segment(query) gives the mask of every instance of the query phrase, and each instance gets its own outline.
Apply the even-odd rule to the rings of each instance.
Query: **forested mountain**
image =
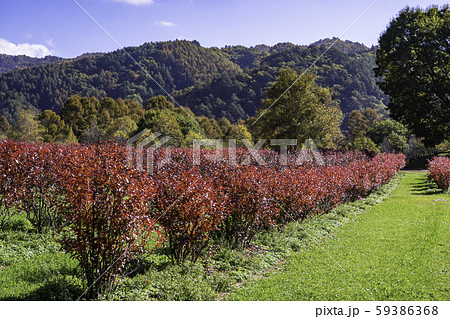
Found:
[[[65,101],[72,95],[93,96],[100,98],[108,96],[115,98],[132,98],[141,103],[151,97],[156,95],[165,93],[152,79],[158,83],[168,92],[181,89],[198,84],[225,72],[239,70],[239,66],[230,61],[220,50],[203,48],[197,42],[182,41],[147,43],[141,46],[127,48],[127,52],[119,50],[100,56],[86,57],[74,60],[0,74],[0,102],[1,114],[5,115],[9,120],[14,120],[18,116],[20,109],[49,109],[58,112]]]
[[[386,114],[385,107],[387,97],[383,94],[376,84],[376,80],[373,73],[375,49],[366,48],[363,52],[362,45],[343,41],[339,41],[327,52],[323,54],[327,49],[327,44],[331,44],[331,40],[319,42],[321,45],[297,46],[290,44],[280,44],[266,50],[260,50],[264,47],[247,48],[243,47],[227,47],[221,51],[227,53],[230,59],[244,68],[244,72],[224,73],[207,82],[174,94],[180,103],[190,108],[195,113],[218,119],[224,116],[231,120],[254,115],[269,86],[276,78],[281,68],[291,68],[300,73],[316,61],[310,71],[318,76],[317,82],[322,86],[332,88],[335,93],[335,98],[339,100],[342,111],[347,116],[353,110],[364,110],[369,107],[377,110],[382,115]]]
[[[23,55],[12,55],[0,54],[0,74],[5,73],[10,71],[24,69],[33,67],[66,61],[74,61],[85,58],[104,55],[104,53],[85,53],[75,58],[63,58],[55,56],[48,56],[41,58],[36,58]]]
[[[23,55],[16,56],[12,55],[0,54],[0,73],[3,73],[14,70],[28,68],[47,64],[52,63],[60,62],[64,60],[63,58],[52,56],[47,56],[43,58],[35,58]]]
[[[149,43],[139,46],[100,55],[89,55],[75,59],[8,72],[0,75],[0,115],[5,115],[9,121],[14,121],[22,109],[53,110],[58,113],[66,100],[72,95],[134,99],[142,104],[150,97],[165,93],[152,79],[156,81],[182,105],[187,106],[198,116],[205,116],[219,119],[224,116],[233,122],[253,116],[260,105],[267,89],[275,79],[281,68],[291,68],[300,73],[318,59],[310,71],[318,76],[317,83],[332,88],[345,115],[356,109],[363,110],[369,107],[384,111],[385,98],[376,85],[372,69],[374,65],[374,48],[370,49],[360,44],[340,40],[325,54],[321,56],[334,39],[325,39],[309,46],[300,46],[289,43],[281,43],[274,46],[259,45],[254,47],[230,46],[221,49],[215,48],[204,48],[196,41],[176,41]]]
[[[319,40],[313,43],[313,45],[320,46],[330,47],[331,46],[335,49],[344,53],[361,53],[369,51],[370,49],[363,44],[357,43],[359,42],[353,42],[348,40],[344,41],[334,37],[335,38],[328,38]]]

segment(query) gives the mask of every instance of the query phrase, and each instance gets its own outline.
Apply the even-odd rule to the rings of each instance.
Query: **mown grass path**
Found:
[[[289,258],[282,269],[257,280],[250,281],[242,288],[228,296],[228,300],[450,300],[450,195],[437,190],[428,183],[424,172],[407,172],[399,186],[388,199],[381,204],[368,209],[365,213],[355,217],[353,221],[337,229],[333,236]]]

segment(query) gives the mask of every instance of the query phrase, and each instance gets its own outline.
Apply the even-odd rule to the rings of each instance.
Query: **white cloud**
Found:
[[[158,21],[157,20],[156,25],[166,27],[173,27],[177,26],[176,24],[172,22],[166,21],[160,20],[162,21]]]
[[[45,46],[41,44],[28,44],[30,43],[15,44],[8,41],[0,38],[0,53],[11,55],[25,55],[33,57],[44,57],[53,53]]]
[[[154,2],[154,0],[112,0],[118,2],[122,2],[138,6],[140,5],[144,5],[153,4]]]

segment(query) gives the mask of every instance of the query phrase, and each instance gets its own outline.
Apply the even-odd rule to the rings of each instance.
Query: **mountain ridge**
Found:
[[[241,118],[245,119],[253,115],[264,97],[265,91],[275,79],[281,68],[290,67],[300,72],[316,62],[310,71],[316,74],[318,83],[334,90],[344,112],[347,113],[354,109],[376,108],[383,112],[386,98],[377,87],[373,71],[375,49],[366,47],[362,44],[333,39],[320,40],[308,46],[289,43],[279,43],[273,46],[257,45],[253,47],[232,46],[204,48],[199,42],[182,40],[145,43],[140,46],[127,48],[107,53],[88,53],[73,59],[51,58],[47,57],[41,60],[29,60],[44,62],[39,65],[9,71],[0,75],[0,115],[5,115],[11,122],[16,119],[21,109],[41,110],[48,109],[58,112],[66,99],[75,94],[100,98],[108,96],[115,98],[131,98],[143,104],[148,98],[160,94],[172,93],[180,104],[190,107],[196,115],[212,117],[218,119],[224,116],[233,122]],[[332,48],[325,47],[329,43],[334,43]]]

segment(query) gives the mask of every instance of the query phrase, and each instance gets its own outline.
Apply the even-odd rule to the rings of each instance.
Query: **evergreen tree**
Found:
[[[64,122],[56,113],[50,110],[46,110],[38,116],[37,119],[40,123],[42,127],[41,135],[43,142],[48,143],[52,143],[58,141],[64,141],[68,132],[68,128]]]
[[[218,121],[219,129],[220,127],[221,131],[223,136],[227,135],[230,130],[232,127],[231,123],[230,122],[227,118],[223,117]]]

